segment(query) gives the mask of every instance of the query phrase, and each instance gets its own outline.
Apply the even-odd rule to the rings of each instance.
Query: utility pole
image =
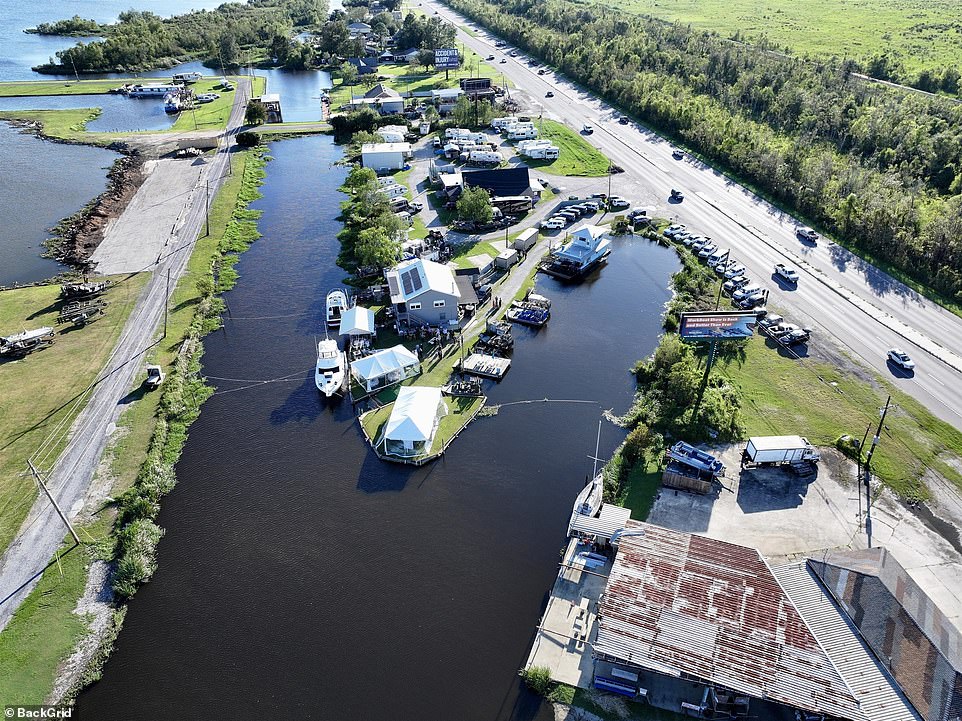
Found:
[[[864,447],[871,427],[870,423],[867,427],[861,443],[858,448],[857,481],[858,515],[858,524],[859,530],[861,530],[862,520],[862,512],[861,508],[862,500],[861,486],[862,470],[862,450]]]
[[[608,175],[608,189],[606,201],[610,201],[611,193],[611,188],[612,164],[609,158]]]
[[[166,277],[166,289],[165,294],[164,317],[164,328],[163,339],[166,339],[168,326],[168,313],[170,289],[170,269],[168,267]]]
[[[891,396],[888,396],[885,406],[881,411],[881,415],[879,423],[865,462],[865,481],[864,479],[866,494],[866,531],[868,539],[868,547],[872,548],[871,509],[871,494],[870,480],[871,476],[870,465],[874,451],[880,440],[880,435],[883,428],[885,419],[890,406]]]
[[[205,237],[209,237],[209,214],[210,194],[209,179],[207,179],[206,182],[205,210],[205,220],[206,230]]]
[[[67,527],[76,544],[80,545],[81,541],[73,526],[51,494],[40,473],[28,458],[28,465],[31,471],[38,483],[48,498],[58,514]]]

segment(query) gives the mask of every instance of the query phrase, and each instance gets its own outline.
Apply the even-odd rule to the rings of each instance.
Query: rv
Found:
[[[505,116],[507,117],[494,118],[491,122],[491,127],[500,132],[509,126],[519,121],[519,118],[515,116]]]
[[[527,157],[538,160],[540,159],[551,160],[558,159],[560,155],[560,149],[555,146],[543,146],[534,148],[526,153]]]
[[[503,158],[500,153],[492,151],[473,151],[468,154],[467,160],[472,163],[485,164],[498,164],[502,162]]]
[[[534,127],[528,128],[519,128],[509,131],[508,136],[508,140],[532,139],[536,138],[538,133]]]

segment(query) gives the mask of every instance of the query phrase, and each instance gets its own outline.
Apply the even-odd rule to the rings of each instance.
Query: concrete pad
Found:
[[[201,160],[175,159],[147,161],[144,168],[147,177],[122,215],[108,223],[102,241],[90,258],[100,275],[135,272],[148,269],[155,264],[165,248],[176,248],[177,232],[182,224],[193,201],[203,203],[205,190],[201,185],[206,176],[208,164]]]
[[[771,562],[817,556],[821,551],[839,548],[868,548],[868,538],[859,522],[859,502],[855,465],[830,448],[825,450],[815,479],[798,478],[784,470],[768,468],[738,470],[742,444],[715,449],[728,469],[722,488],[706,496],[663,487],[647,520],[652,523],[756,548]],[[952,621],[962,631],[962,554],[883,488],[873,489],[872,510],[872,545],[885,547]],[[864,517],[864,497],[861,506]]]

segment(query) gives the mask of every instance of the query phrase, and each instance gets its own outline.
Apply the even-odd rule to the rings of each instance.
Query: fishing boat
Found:
[[[201,80],[203,76],[198,72],[186,72],[174,74],[172,79],[175,84],[192,84]]]
[[[339,349],[336,340],[325,339],[318,343],[318,351],[315,372],[315,382],[317,387],[325,396],[330,397],[341,390],[344,384],[346,360],[344,352]]]
[[[344,290],[339,288],[335,288],[328,293],[326,300],[326,315],[328,327],[338,327],[343,313],[348,309],[348,301],[347,296]]]
[[[509,321],[531,326],[538,327],[544,326],[547,322],[550,316],[550,312],[543,308],[515,302],[506,312],[506,316]]]
[[[604,228],[588,225],[575,231],[567,242],[554,252],[539,265],[539,269],[543,272],[563,280],[574,280],[584,276],[607,259],[611,251],[611,243]]]
[[[173,92],[164,96],[164,108],[166,113],[171,114],[180,112],[181,106],[179,93]]]

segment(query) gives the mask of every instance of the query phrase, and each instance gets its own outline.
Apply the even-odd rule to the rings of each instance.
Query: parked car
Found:
[[[563,219],[554,218],[550,218],[541,221],[540,226],[542,230],[557,230],[562,229],[567,225]]]
[[[745,285],[750,283],[751,281],[749,277],[744,275],[740,275],[726,281],[723,285],[723,293],[732,294],[737,290]]]
[[[915,364],[908,354],[899,348],[890,348],[887,353],[887,357],[889,361],[907,371],[913,371],[915,368]]]
[[[668,226],[662,233],[665,237],[672,238],[684,231],[684,226],[678,225],[673,224]]]
[[[597,212],[601,208],[600,203],[593,201],[587,201],[582,204],[586,209],[593,213]]]
[[[742,277],[746,270],[745,266],[737,262],[733,265],[730,265],[724,272],[723,274],[726,279],[732,279],[738,277]]]
[[[705,245],[698,251],[698,255],[700,259],[706,259],[719,249],[716,244],[710,242]]]
[[[413,213],[417,213],[422,211],[424,207],[422,202],[418,201],[411,201],[408,205],[408,212]]]
[[[782,263],[779,263],[774,266],[774,274],[787,282],[794,284],[798,284],[799,277],[797,271],[789,267]]]
[[[791,346],[797,344],[806,342],[810,339],[811,329],[807,328],[797,328],[778,337],[777,340],[782,346]]]
[[[735,302],[735,304],[739,309],[746,310],[751,310],[756,308],[765,304],[767,296],[767,292],[763,291],[760,293],[755,295],[747,296]]]
[[[707,245],[711,243],[710,238],[703,236],[698,236],[692,243],[690,247],[693,252],[698,252]]]
[[[672,152],[672,157],[677,160],[682,160],[685,156],[684,152],[678,149],[674,149]]]
[[[680,202],[684,200],[684,195],[682,191],[673,188],[670,192],[670,201],[676,202]]]
[[[707,263],[708,267],[715,268],[723,262],[727,262],[727,260],[730,255],[730,250],[726,249],[723,250],[719,248],[707,256]]]
[[[676,236],[675,239],[681,242],[686,246],[690,246],[700,237],[695,234],[686,231]]]
[[[619,196],[612,196],[608,199],[608,203],[611,208],[618,209],[622,209],[630,207],[630,203],[626,200]]]
[[[767,333],[774,338],[778,338],[786,334],[796,330],[800,330],[799,326],[795,324],[782,321],[775,324],[771,324],[767,326]]]
[[[748,296],[762,292],[762,288],[756,284],[748,284],[736,289],[732,294],[732,298],[737,301]]]
[[[723,277],[728,270],[739,265],[738,261],[730,257],[715,264],[713,268],[716,274]]]
[[[815,244],[817,243],[819,236],[813,229],[802,226],[796,227],[796,236],[801,240]]]
[[[758,321],[758,326],[766,330],[771,327],[775,326],[784,321],[784,317],[778,314],[767,314],[764,318]]]
[[[627,213],[627,219],[632,222],[635,218],[640,217],[647,216],[647,209],[639,208],[635,208]]]

